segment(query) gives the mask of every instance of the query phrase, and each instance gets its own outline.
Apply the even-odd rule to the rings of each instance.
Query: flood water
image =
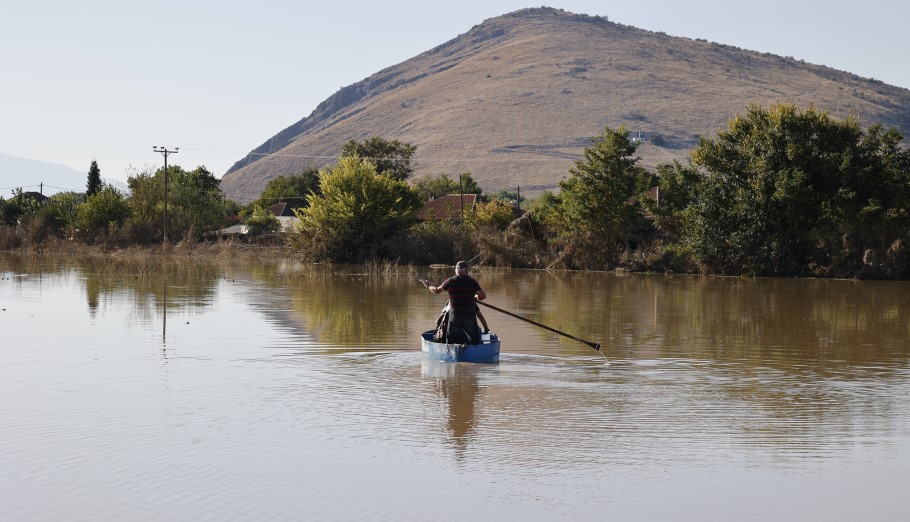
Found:
[[[481,269],[475,273],[492,304],[603,346],[603,352],[486,308],[483,314],[503,341],[499,365],[430,363],[419,352],[419,332],[431,328],[444,302],[413,281],[418,276],[441,282],[448,271],[423,268],[386,274],[359,267],[311,267],[289,263],[135,263],[0,256],[0,518],[13,521],[450,520],[550,520],[801,521],[908,520],[910,510],[910,287],[908,283],[565,273]]]

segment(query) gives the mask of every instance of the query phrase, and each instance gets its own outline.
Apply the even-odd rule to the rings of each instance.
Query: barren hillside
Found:
[[[310,115],[282,131],[235,164],[223,178],[222,187],[231,198],[245,202],[258,196],[270,178],[333,162],[346,140],[379,136],[417,144],[417,175],[471,173],[486,193],[520,186],[523,194],[554,188],[587,144],[608,125],[615,128],[622,125],[644,140],[638,151],[646,168],[677,159],[684,161],[699,136],[711,136],[751,103],[768,104],[785,101],[822,108],[837,116],[856,115],[866,125],[877,122],[900,129],[905,136],[910,136],[910,91],[818,65],[699,40],[679,38],[609,22],[606,18],[577,15],[549,8],[519,10],[481,23],[453,40],[342,89],[319,105]]]

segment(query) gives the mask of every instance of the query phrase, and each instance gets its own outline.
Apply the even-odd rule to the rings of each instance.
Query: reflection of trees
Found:
[[[572,273],[516,272],[496,297],[509,310],[579,336],[601,339],[606,350],[631,348],[637,355],[747,360],[773,365],[778,362],[789,368],[797,357],[807,365],[820,370],[830,364],[836,365],[904,361],[910,354],[906,339],[910,338],[910,285],[903,282],[861,282],[818,280],[717,278]]]
[[[529,272],[515,271],[501,286],[487,285],[489,295],[504,308],[578,336],[602,342],[605,354],[616,363],[654,361],[654,370],[640,377],[660,387],[670,387],[690,400],[682,409],[713,403],[712,411],[740,407],[753,412],[753,423],[741,426],[751,440],[769,441],[782,440],[808,441],[818,430],[834,432],[862,424],[865,430],[892,430],[895,410],[899,412],[910,348],[910,286],[907,282],[718,278],[680,276]],[[583,345],[565,341],[575,355],[593,355]]]
[[[859,283],[838,281],[770,279],[737,280],[709,278],[686,280],[671,294],[666,284],[651,288],[653,324],[646,329],[659,350],[681,345],[698,347],[698,355],[759,361],[766,364],[780,362],[789,367],[794,358],[820,371],[832,364],[878,363],[907,357],[907,346],[904,342],[910,332],[910,288],[902,284]]]
[[[353,267],[341,268],[336,267],[330,270],[309,270],[294,274],[286,274],[280,281],[290,295],[292,308],[304,321],[310,334],[320,343],[350,346],[364,346],[398,340],[414,345],[415,340],[402,338],[408,329],[411,312],[409,304],[413,281],[401,276],[359,272]]]
[[[94,311],[101,297],[131,292],[135,309],[140,313],[147,313],[164,305],[166,299],[167,306],[173,310],[201,308],[209,305],[213,299],[216,284],[221,272],[217,265],[195,261],[152,258],[147,260],[105,260],[100,262],[96,259],[76,260],[73,264],[83,275],[89,306]]]
[[[82,276],[89,312],[94,315],[107,298],[116,295],[120,303],[122,295],[131,295],[137,313],[149,315],[162,306],[167,295],[167,306],[175,310],[205,307],[213,300],[216,284],[221,272],[219,265],[190,260],[163,258],[156,256],[140,256],[125,258],[101,257],[68,258],[36,255],[38,256],[10,256],[2,258],[2,267],[20,274],[39,275],[46,277],[66,277],[75,272]],[[170,287],[165,290],[165,283]]]

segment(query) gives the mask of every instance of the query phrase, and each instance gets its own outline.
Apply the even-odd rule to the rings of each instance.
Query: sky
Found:
[[[867,4],[855,1],[711,0],[571,1],[549,0],[544,4],[505,0],[444,2],[412,1],[359,2],[344,0],[260,0],[253,2],[194,0],[143,2],[127,0],[0,0],[0,153],[68,166],[86,173],[93,158],[106,178],[124,180],[134,172],[161,167],[164,157],[152,147],[180,148],[167,162],[191,169],[204,165],[219,178],[238,160],[281,130],[311,113],[318,104],[340,89],[452,39],[482,21],[523,8],[545,5],[576,13],[602,16],[624,25],[791,57],[910,89],[910,67],[906,67],[910,41],[910,2]],[[72,188],[81,189],[84,179]]]

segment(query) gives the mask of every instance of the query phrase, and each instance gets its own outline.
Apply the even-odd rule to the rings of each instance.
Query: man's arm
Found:
[[[423,281],[425,287],[431,292],[435,294],[439,294],[444,291],[441,287],[430,284],[428,281]]]
[[[483,300],[487,297],[485,293],[482,289],[478,289],[478,290],[475,294],[475,298],[478,300]]]
[[[480,311],[480,309],[476,310],[476,316],[477,318],[481,323],[483,327],[483,331],[484,333],[489,332],[489,327],[483,315]]]

